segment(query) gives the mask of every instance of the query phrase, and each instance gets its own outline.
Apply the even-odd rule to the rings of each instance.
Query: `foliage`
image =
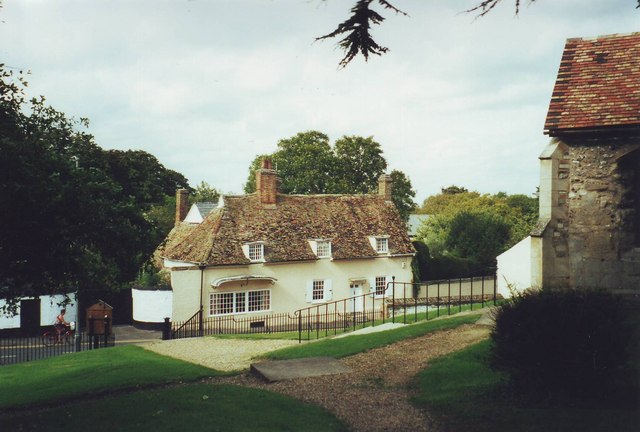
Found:
[[[165,272],[167,271],[159,270],[152,263],[148,262],[141,269],[136,279],[132,284],[132,288],[143,290],[171,290],[170,279],[170,275]]]
[[[340,66],[345,67],[359,52],[367,61],[370,54],[380,55],[387,52],[388,48],[378,45],[373,39],[369,31],[371,24],[380,24],[386,19],[369,7],[374,0],[358,0],[356,4],[351,8],[351,16],[343,22],[332,32],[323,36],[316,38],[316,40],[321,40],[345,34],[347,35],[338,42],[339,46],[344,50],[345,54],[344,58],[340,62]],[[376,0],[383,7],[404,15],[406,14],[385,0]]]
[[[201,183],[197,185],[194,191],[190,196],[190,203],[203,202],[217,202],[220,196],[219,191],[210,185],[206,182],[202,181]]]
[[[0,296],[11,301],[10,308],[20,297],[79,291],[82,300],[83,293],[97,290],[118,290],[134,278],[141,264],[165,235],[144,212],[178,187],[187,185],[187,180],[181,175],[164,167],[150,154],[139,151],[105,151],[96,145],[91,135],[79,129],[88,127],[88,120],[70,118],[46,104],[43,97],[26,102],[24,94],[24,79],[0,67],[1,88],[0,111],[0,153],[0,208]]]
[[[339,420],[322,408],[282,395],[264,390],[232,385],[216,385],[199,383],[193,384],[131,392],[97,400],[84,401],[33,413],[15,413],[8,418],[6,423],[0,419],[0,425],[5,430],[40,430],[65,432],[70,430],[155,432],[160,431],[200,430],[215,431],[325,431],[346,431],[345,427]]]
[[[512,300],[502,305],[496,315],[496,323],[492,336],[494,347],[492,351],[491,363],[494,368],[508,373],[515,389],[522,394],[554,399],[567,396],[602,400],[619,391],[618,387],[632,376],[638,376],[638,365],[634,363],[633,342],[635,312],[621,299],[605,292],[585,290],[570,290],[564,291],[543,290],[527,292],[514,296]]]
[[[480,269],[494,266],[495,257],[526,237],[535,225],[538,218],[538,200],[521,194],[511,195],[502,192],[494,195],[469,192],[465,187],[451,186],[442,189],[442,193],[428,197],[418,212],[431,215],[418,229],[417,239],[426,243],[433,258],[453,257],[470,261],[475,264],[470,266]],[[451,276],[469,276],[461,269],[459,274]],[[456,260],[448,260],[452,263]]]
[[[0,386],[3,390],[0,394],[0,407],[4,408],[25,405],[31,405],[74,398],[87,393],[93,394],[127,388],[182,381],[194,381],[201,378],[228,374],[183,361],[159,355],[133,345],[94,350],[8,366],[0,367]]]
[[[489,340],[468,347],[464,349],[430,361],[429,367],[419,373],[413,383],[416,396],[411,401],[420,408],[425,409],[433,416],[434,420],[442,425],[444,430],[479,432],[504,432],[518,430],[533,432],[560,431],[588,432],[613,431],[637,431],[637,412],[634,406],[619,405],[620,399],[595,401],[589,405],[580,405],[573,400],[558,406],[536,404],[529,401],[522,403],[509,390],[507,384],[508,378],[505,373],[492,370],[488,365],[493,342]]]
[[[375,192],[378,186],[378,179],[388,166],[383,156],[381,146],[371,137],[345,136],[337,140],[332,148],[327,134],[316,131],[306,131],[278,142],[276,151],[269,155],[257,155],[251,163],[247,181],[244,187],[246,193],[255,193],[255,172],[260,168],[262,159],[267,157],[271,159],[281,178],[280,191],[287,194],[363,194]],[[393,180],[392,199],[405,221],[416,206],[412,199],[415,195],[409,178],[401,171],[393,170],[390,174]]]
[[[389,51],[387,47],[379,45],[373,38],[370,32],[371,26],[380,24],[386,19],[371,8],[371,4],[378,4],[385,9],[389,9],[401,15],[408,16],[408,14],[399,9],[386,0],[357,0],[356,4],[350,10],[351,15],[334,30],[327,34],[316,38],[317,41],[346,35],[337,44],[344,51],[345,55],[339,63],[339,67],[345,67],[360,53],[367,62],[370,54],[381,55]],[[464,12],[468,13],[477,13],[477,17],[483,17],[496,7],[503,0],[484,0]],[[513,0],[515,4],[515,11],[516,17],[520,12],[521,0]],[[640,0],[637,0],[636,8],[640,8]],[[537,0],[529,0],[530,4]]]

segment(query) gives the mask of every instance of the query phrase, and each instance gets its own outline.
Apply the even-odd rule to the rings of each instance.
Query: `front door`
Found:
[[[349,312],[363,312],[363,305],[364,299],[362,296],[363,292],[361,284],[357,283],[350,284],[350,293],[351,297],[360,296],[350,299]]]
[[[21,300],[20,305],[20,326],[23,333],[31,336],[38,334],[40,327],[40,299],[33,299],[31,300]]]

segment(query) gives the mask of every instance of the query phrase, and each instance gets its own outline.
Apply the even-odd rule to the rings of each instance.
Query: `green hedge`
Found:
[[[545,397],[567,395],[590,398],[603,396],[638,383],[637,366],[634,362],[635,355],[634,334],[637,330],[637,312],[620,298],[600,291],[572,290],[562,291],[543,290],[518,295],[498,309],[496,316],[496,325],[492,335],[494,342],[491,363],[495,369],[508,372],[513,386],[518,392]]]

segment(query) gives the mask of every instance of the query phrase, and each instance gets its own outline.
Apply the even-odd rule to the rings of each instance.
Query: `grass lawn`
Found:
[[[274,359],[288,359],[324,356],[340,358],[384,346],[406,339],[418,337],[434,331],[454,328],[464,324],[475,323],[478,319],[480,314],[470,314],[468,315],[452,316],[451,318],[422,322],[401,328],[379,332],[334,339],[325,339],[315,342],[286,348],[266,354],[263,358]]]
[[[346,431],[345,427],[334,417],[322,408],[262,390],[226,385],[191,384],[183,386],[135,392],[97,401],[85,402],[43,411],[0,418],[0,430],[45,430],[49,432],[82,430],[93,431],[131,431],[142,432],[198,430],[207,431]]]
[[[414,398],[415,404],[426,409],[435,414],[453,431],[489,431],[494,432],[518,430],[523,432],[562,431],[590,432],[603,431],[640,431],[640,413],[630,405],[627,409],[619,408],[606,401],[600,404],[589,406],[542,406],[526,405],[509,398],[506,388],[506,376],[488,369],[487,364],[491,341],[485,341],[461,351],[434,360],[431,365],[417,376],[415,382],[419,395]]]
[[[367,327],[375,326],[391,322],[410,324],[427,320],[432,320],[441,317],[452,316],[460,312],[466,312],[471,311],[471,305],[465,304],[460,307],[456,305],[449,308],[446,306],[441,306],[439,311],[433,310],[428,312],[428,319],[426,312],[422,312],[414,313],[409,306],[406,314],[397,314],[394,321],[390,318],[376,320],[372,322],[367,322],[366,325],[359,323],[345,330],[339,330],[303,331],[302,336],[302,340],[313,340],[320,339],[337,334],[347,333]],[[242,334],[221,334],[211,335],[214,337],[224,339],[247,339],[251,340],[260,339],[274,339],[295,340],[299,340],[299,334],[296,330],[291,332],[256,333]],[[473,312],[481,310],[481,303],[473,304]],[[485,307],[493,306],[489,302],[485,302]]]
[[[44,403],[50,401],[76,397],[80,395],[126,388],[179,381],[192,381],[202,377],[223,375],[224,373],[189,363],[156,354],[135,346],[122,346],[53,357],[48,359],[0,367],[0,408],[30,404]]]

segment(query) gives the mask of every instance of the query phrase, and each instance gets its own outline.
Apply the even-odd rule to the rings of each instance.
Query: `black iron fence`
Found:
[[[297,332],[299,340],[315,338],[390,322],[401,322],[405,323],[432,319],[442,315],[460,312],[464,309],[471,309],[483,307],[488,303],[495,304],[498,298],[496,292],[495,275],[490,276],[431,281],[419,283],[389,282],[384,292],[371,292],[331,302],[318,304],[295,311],[293,315],[286,313],[251,316],[221,316],[205,318],[201,309],[186,321],[171,322],[166,318],[163,333],[163,339],[172,339],[222,334],[234,334],[288,332]]]
[[[58,332],[52,327],[42,329],[41,335],[35,336],[12,337],[0,338],[0,365],[14,364],[66,354],[115,346],[115,335],[111,333],[96,334],[92,332],[68,330]],[[100,320],[106,330],[110,328],[109,319],[90,319],[87,321],[90,329],[98,328],[93,321]]]

